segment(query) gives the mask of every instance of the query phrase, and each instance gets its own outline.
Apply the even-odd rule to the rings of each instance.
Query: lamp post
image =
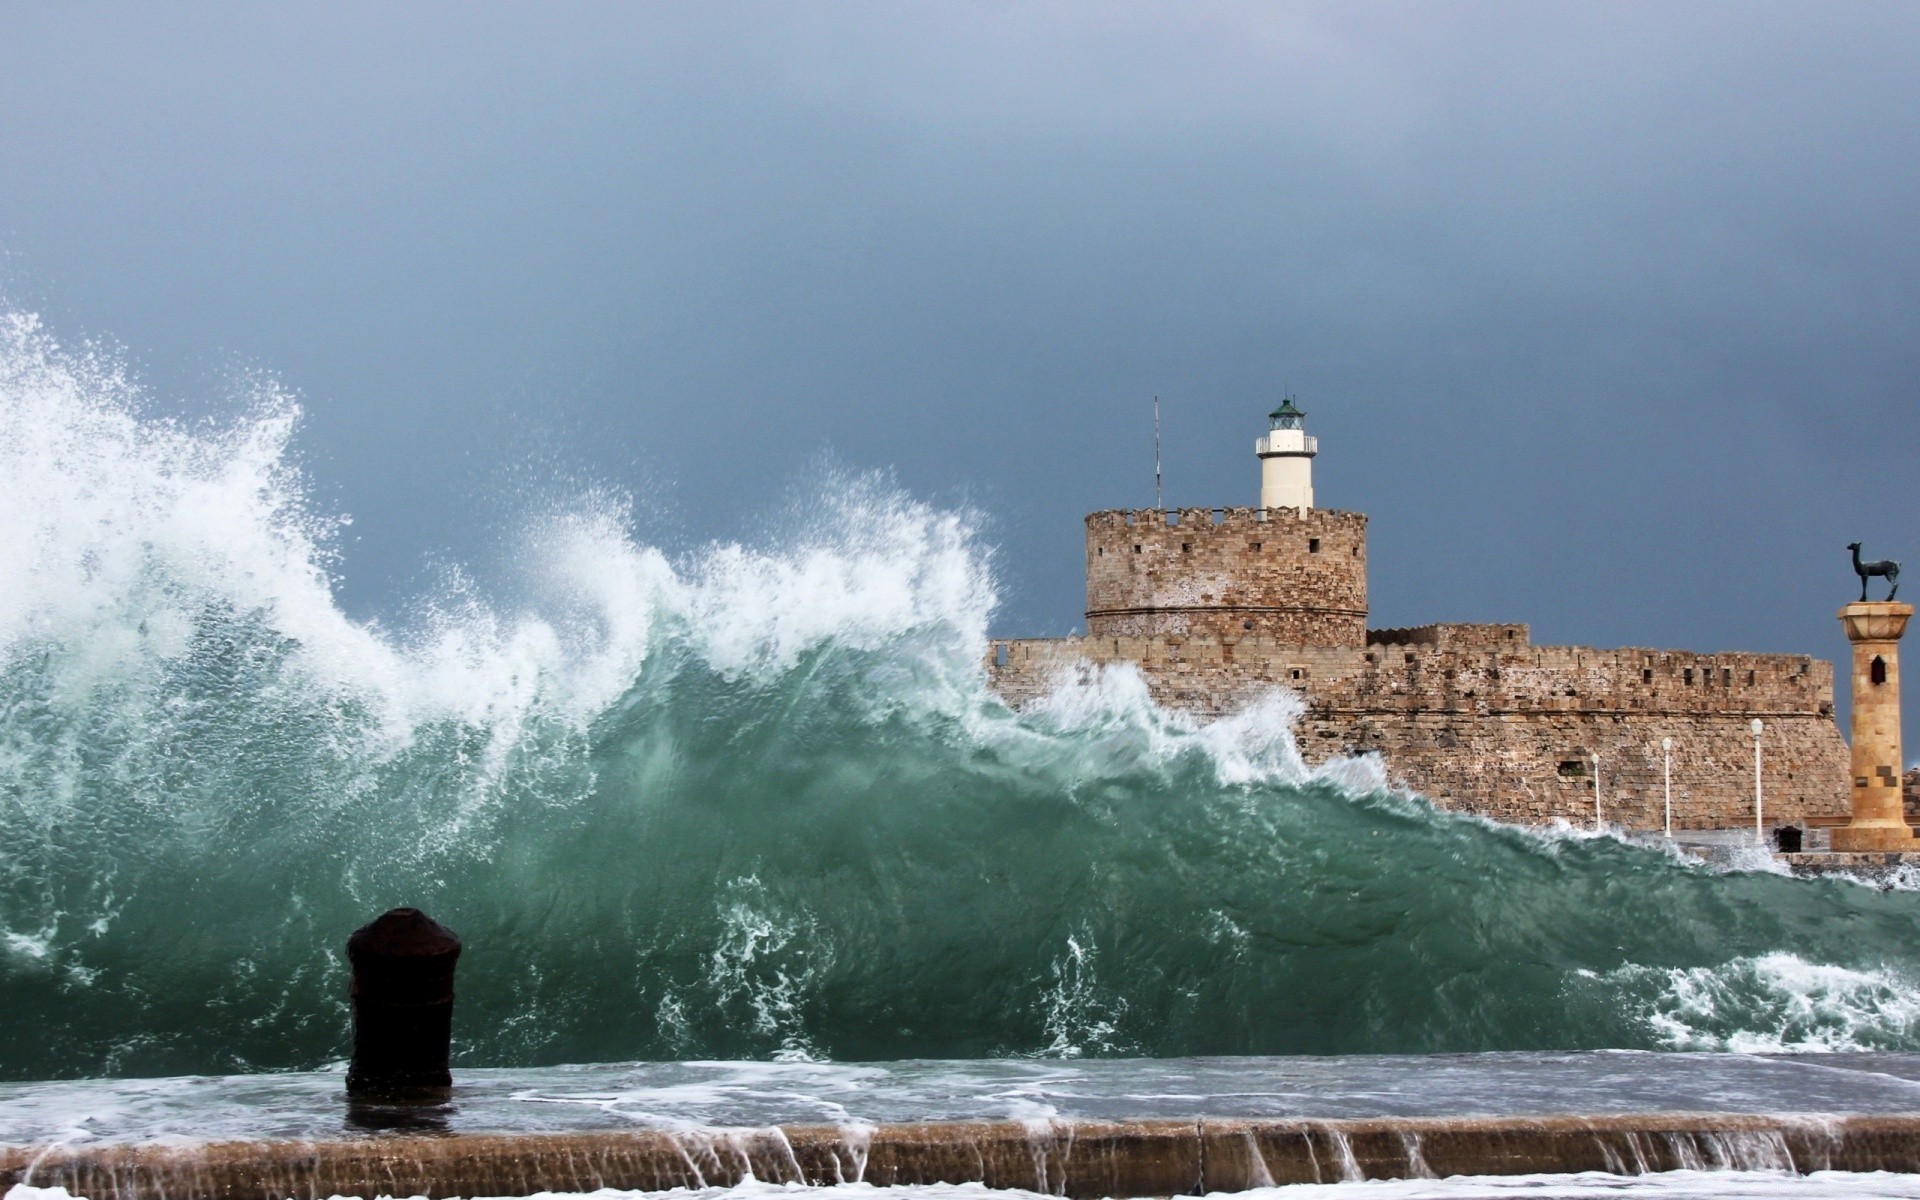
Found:
[[[1671,763],[1672,737],[1662,738],[1665,803],[1665,834],[1670,841],[1673,835],[1672,828]]]
[[[1756,843],[1764,846],[1765,840],[1763,831],[1762,800],[1762,737],[1764,725],[1761,719],[1754,718],[1750,725],[1754,746],[1754,786]]]
[[[1595,820],[1595,831],[1603,831],[1604,827],[1602,816],[1600,768],[1598,753],[1591,753],[1590,758],[1593,770],[1595,798],[1594,802]]]

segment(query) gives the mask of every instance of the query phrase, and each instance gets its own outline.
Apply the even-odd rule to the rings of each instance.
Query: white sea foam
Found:
[[[1718,966],[1671,968],[1629,966],[1589,978],[1631,995],[1652,992],[1651,998],[1641,1000],[1644,1018],[1665,1044],[1680,1050],[1725,1050],[1749,1053],[1854,1051],[1906,1047],[1920,1031],[1920,995],[1909,981],[1886,969],[1865,970],[1813,962],[1785,952],[1736,959]]]
[[[1775,1197],[1807,1198],[1880,1197],[1889,1200],[1920,1196],[1920,1177],[1887,1173],[1820,1172],[1807,1176],[1751,1171],[1678,1171],[1636,1176],[1621,1176],[1593,1172],[1565,1175],[1537,1174],[1500,1177],[1457,1177],[1446,1179],[1379,1180],[1257,1188],[1230,1194],[1240,1200],[1489,1200],[1520,1196],[1528,1200],[1608,1200],[1617,1196],[1652,1200],[1771,1200]],[[754,1182],[734,1188],[656,1194],[696,1200],[749,1200],[825,1192],[840,1200],[966,1200],[1038,1198],[1040,1193],[1018,1189],[992,1189],[976,1184],[881,1187],[849,1183],[825,1189]],[[605,1191],[590,1194],[597,1200],[637,1200],[641,1193]]]
[[[1255,696],[1247,705],[1217,720],[1204,720],[1156,704],[1140,669],[1132,663],[1082,663],[1061,666],[1043,694],[1023,706],[1021,729],[1006,729],[1004,721],[974,727],[976,737],[1003,743],[1030,730],[1046,735],[1046,753],[1056,757],[1063,737],[1079,747],[1091,767],[1104,771],[1153,768],[1192,754],[1206,755],[1217,783],[1228,787],[1258,784],[1304,785],[1323,781],[1355,796],[1387,791],[1391,785],[1379,755],[1338,756],[1311,768],[1301,754],[1293,730],[1305,707],[1300,694],[1280,686]]]
[[[1305,1184],[1233,1193],[1244,1200],[1500,1200],[1511,1197],[1527,1200],[1610,1200],[1621,1197],[1655,1200],[1754,1200],[1865,1197],[1899,1198],[1920,1197],[1920,1176],[1886,1173],[1819,1172],[1806,1176],[1764,1171],[1677,1171],[1627,1176],[1590,1172],[1563,1175],[1541,1174]]]
[[[1124,997],[1113,994],[1099,983],[1097,968],[1098,953],[1088,933],[1067,936],[1065,949],[1051,964],[1052,979],[1040,996],[1044,1031],[1049,1040],[1040,1057],[1077,1058],[1085,1054],[1123,1054],[1130,1049],[1121,1036],[1121,1024],[1128,1007]]]

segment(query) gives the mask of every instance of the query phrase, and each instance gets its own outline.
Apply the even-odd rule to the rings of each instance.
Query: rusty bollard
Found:
[[[351,968],[352,1056],[345,1086],[350,1096],[443,1102],[450,1093],[449,1057],[454,970],[462,947],[457,935],[416,908],[395,908],[355,931],[345,945]]]

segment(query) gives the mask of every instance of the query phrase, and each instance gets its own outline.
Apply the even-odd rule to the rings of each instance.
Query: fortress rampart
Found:
[[[1763,719],[1765,823],[1831,823],[1847,813],[1847,751],[1833,718],[1831,664],[1804,656],[1531,646],[1521,625],[1439,625],[1369,633],[1364,649],[1309,647],[1258,637],[1098,637],[995,641],[987,663],[992,686],[1017,707],[1089,664],[1134,663],[1158,703],[1209,718],[1231,713],[1275,686],[1298,691],[1306,708],[1295,730],[1303,756],[1314,765],[1340,754],[1380,752],[1393,779],[1445,806],[1514,823],[1594,823],[1593,756],[1598,755],[1603,818],[1610,824],[1659,829],[1664,819],[1662,738],[1672,738],[1674,825],[1696,829],[1750,826],[1753,818],[1751,718]]]
[[[1110,510],[1086,517],[1087,625],[1093,637],[1188,636],[1234,637],[1250,634],[1303,645],[1360,647],[1367,637],[1366,518],[1363,514],[1314,509],[1190,508],[1174,510]]]
[[[1319,442],[1305,433],[1304,414],[1289,397],[1269,415],[1270,432],[1257,443],[1264,507],[1107,510],[1086,517],[1087,636],[1075,638],[995,641],[985,663],[991,685],[1012,705],[1024,705],[1090,665],[1132,664],[1158,703],[1206,718],[1224,716],[1277,687],[1294,690],[1305,704],[1295,734],[1310,765],[1341,755],[1379,753],[1391,777],[1445,806],[1518,823],[1570,822],[1660,829],[1665,824],[1664,741],[1671,738],[1673,810],[1676,828],[1752,827],[1754,813],[1752,720],[1761,719],[1766,824],[1839,824],[1848,812],[1849,752],[1833,717],[1833,668],[1806,656],[1533,646],[1527,624],[1437,624],[1368,631],[1366,515],[1313,508],[1312,466]]]

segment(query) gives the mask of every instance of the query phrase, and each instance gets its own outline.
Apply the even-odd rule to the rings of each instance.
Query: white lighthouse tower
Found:
[[[1270,415],[1270,431],[1256,442],[1256,452],[1261,462],[1262,473],[1260,503],[1262,508],[1294,508],[1304,510],[1313,508],[1312,461],[1317,452],[1317,439],[1304,432],[1303,419],[1306,414],[1295,407],[1292,397],[1288,397]]]

